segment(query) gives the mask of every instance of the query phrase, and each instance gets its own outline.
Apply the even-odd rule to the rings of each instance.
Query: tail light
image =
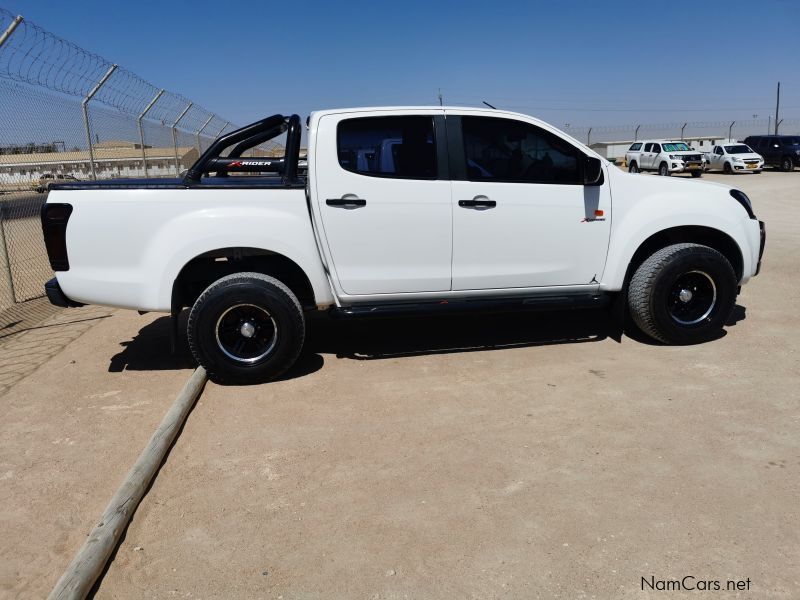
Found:
[[[67,224],[73,209],[72,205],[64,203],[47,203],[42,206],[41,216],[44,239],[47,252],[51,267],[55,271],[69,271],[66,238]]]

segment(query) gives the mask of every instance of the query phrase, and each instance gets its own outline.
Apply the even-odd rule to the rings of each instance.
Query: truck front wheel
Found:
[[[214,282],[203,292],[194,304],[189,314],[187,334],[192,355],[206,370],[212,380],[222,383],[260,383],[276,378],[293,365],[302,350],[305,334],[305,319],[299,302],[291,290],[277,279],[258,273],[251,272],[228,275]]]
[[[670,174],[669,167],[667,163],[666,162],[662,162],[659,167],[659,171],[658,171],[660,176],[669,176]]]
[[[689,344],[703,342],[718,336],[733,309],[737,293],[737,279],[730,262],[719,252],[709,247],[696,244],[682,243],[669,246],[657,251],[643,262],[635,272],[630,282],[628,293],[628,305],[633,321],[640,330],[653,339],[669,344]]]

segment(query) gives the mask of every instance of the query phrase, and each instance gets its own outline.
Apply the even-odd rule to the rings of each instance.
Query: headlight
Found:
[[[753,211],[751,202],[746,194],[740,190],[732,189],[729,193],[733,198],[739,202],[746,211],[750,219],[757,219]]]
[[[743,159],[742,159],[738,157],[734,157],[733,160],[735,162],[743,162]]]
[[[669,158],[672,160],[676,160],[677,157],[673,155],[669,155]]]

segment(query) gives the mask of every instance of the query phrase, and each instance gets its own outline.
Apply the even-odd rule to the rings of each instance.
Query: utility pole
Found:
[[[441,92],[441,88],[439,88],[438,93],[438,97],[439,105],[442,106],[443,104],[443,97]]]
[[[776,135],[778,134],[779,116],[780,94],[780,82],[778,82],[777,87],[776,111],[775,125],[775,129],[774,134]]]
[[[729,127],[729,134],[728,139],[731,140],[732,140],[732,129],[736,121],[732,121]]]
[[[682,127],[681,128],[681,141],[684,141],[684,131],[688,123],[684,123]]]

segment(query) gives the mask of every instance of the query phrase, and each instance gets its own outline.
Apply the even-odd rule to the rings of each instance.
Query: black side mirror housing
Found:
[[[584,161],[583,178],[584,185],[589,186],[600,186],[603,182],[602,164],[600,159],[593,157],[586,157]]]

